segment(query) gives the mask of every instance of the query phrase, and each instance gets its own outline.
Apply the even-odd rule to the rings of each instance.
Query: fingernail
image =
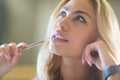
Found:
[[[18,47],[23,49],[26,48],[27,44],[26,44],[23,42],[22,42],[17,45]]]

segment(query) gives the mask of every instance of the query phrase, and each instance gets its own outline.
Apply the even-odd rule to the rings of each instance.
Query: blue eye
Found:
[[[59,16],[64,17],[66,16],[66,12],[65,11],[61,11],[59,15]]]
[[[86,22],[85,18],[79,15],[80,16],[76,16],[74,20],[84,23],[86,23]]]

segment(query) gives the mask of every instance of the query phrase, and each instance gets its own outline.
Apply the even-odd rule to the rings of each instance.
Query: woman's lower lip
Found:
[[[59,38],[53,38],[52,41],[59,42],[67,42],[69,41],[61,39]]]

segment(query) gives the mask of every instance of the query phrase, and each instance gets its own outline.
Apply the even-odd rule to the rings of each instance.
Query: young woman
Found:
[[[53,13],[50,20],[48,30],[47,38],[49,38],[49,40],[45,42],[41,50],[40,51],[38,58],[38,66],[37,64],[38,78],[40,80],[103,80],[103,76],[102,74],[108,67],[112,65],[117,66],[120,64],[120,54],[119,50],[120,50],[119,44],[120,46],[119,32],[119,28],[117,20],[115,15],[111,7],[107,1],[108,0],[62,0],[58,6]],[[0,74],[1,78],[7,73],[16,65],[19,58],[22,53],[22,49],[27,48],[26,44],[22,43],[18,45],[14,43],[9,43],[11,44],[6,44],[1,46],[0,51],[1,56],[0,57]],[[109,80],[120,80],[120,76],[117,72],[115,75],[112,75],[107,78]]]

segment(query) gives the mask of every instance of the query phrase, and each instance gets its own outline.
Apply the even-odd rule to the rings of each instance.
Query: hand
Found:
[[[9,44],[5,44],[0,46],[0,79],[11,70],[12,70],[17,63],[18,63],[19,58],[22,54],[23,53],[22,50],[28,46],[24,43],[21,43],[17,45],[15,44],[17,43],[11,43]]]
[[[114,58],[116,57],[113,57],[112,53],[109,49],[107,45],[106,45],[104,41],[100,40],[98,41],[97,41],[86,46],[86,47],[83,53],[82,59],[82,63],[85,64],[89,64],[87,65],[92,66],[92,64],[96,65],[96,67],[102,71],[104,71],[108,66],[113,64],[114,65],[118,64],[117,63],[116,59]],[[97,57],[93,57],[91,54],[91,52],[94,52],[92,51],[97,51],[98,52],[98,56]]]

